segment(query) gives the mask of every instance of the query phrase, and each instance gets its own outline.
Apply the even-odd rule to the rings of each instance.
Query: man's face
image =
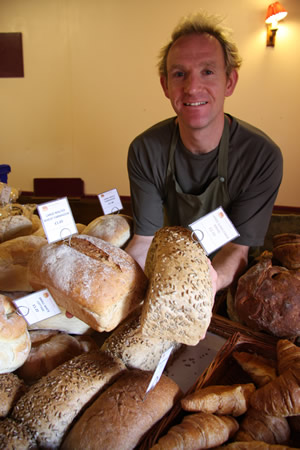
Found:
[[[194,34],[180,37],[172,46],[169,52],[167,60],[167,78],[162,77],[161,82],[165,95],[169,98],[178,118],[180,125],[190,129],[201,129],[209,126],[213,127],[218,121],[223,120],[223,113],[225,97],[229,96],[233,93],[237,80],[238,76],[235,70],[227,77],[226,72],[224,54],[221,45],[217,39],[207,34]]]

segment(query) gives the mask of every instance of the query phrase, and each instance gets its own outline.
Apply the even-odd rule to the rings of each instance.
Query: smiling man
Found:
[[[161,51],[158,65],[161,84],[165,95],[170,100],[176,116],[155,125],[134,139],[130,146],[128,154],[128,171],[135,228],[133,237],[126,250],[144,267],[146,256],[155,232],[164,225],[181,225],[186,227],[199,218],[221,205],[241,235],[222,247],[212,258],[211,273],[215,292],[228,286],[247,268],[249,247],[262,246],[282,177],[282,156],[279,148],[266,134],[254,127],[224,112],[224,100],[233,94],[238,80],[238,72],[241,62],[237,47],[220,24],[219,18],[200,13],[183,19],[175,29],[169,42]]]

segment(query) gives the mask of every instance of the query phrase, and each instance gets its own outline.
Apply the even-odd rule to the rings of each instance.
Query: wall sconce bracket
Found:
[[[275,45],[276,33],[278,28],[273,28],[271,24],[267,24],[267,41],[266,45],[269,46],[274,47]]]

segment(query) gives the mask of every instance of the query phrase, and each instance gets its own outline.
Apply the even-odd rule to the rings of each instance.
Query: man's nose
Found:
[[[186,79],[184,89],[186,94],[193,94],[199,91],[200,90],[202,85],[199,75],[195,74],[189,74],[189,75]]]

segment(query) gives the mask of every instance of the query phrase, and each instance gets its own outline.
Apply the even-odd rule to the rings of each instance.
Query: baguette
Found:
[[[58,304],[97,331],[111,331],[133,310],[140,304],[143,299],[147,285],[147,279],[143,271],[134,259],[123,250],[93,236],[79,235],[70,240],[69,245],[62,242],[47,245],[41,248],[29,262],[29,272],[30,282],[34,289],[48,288],[51,294]]]

